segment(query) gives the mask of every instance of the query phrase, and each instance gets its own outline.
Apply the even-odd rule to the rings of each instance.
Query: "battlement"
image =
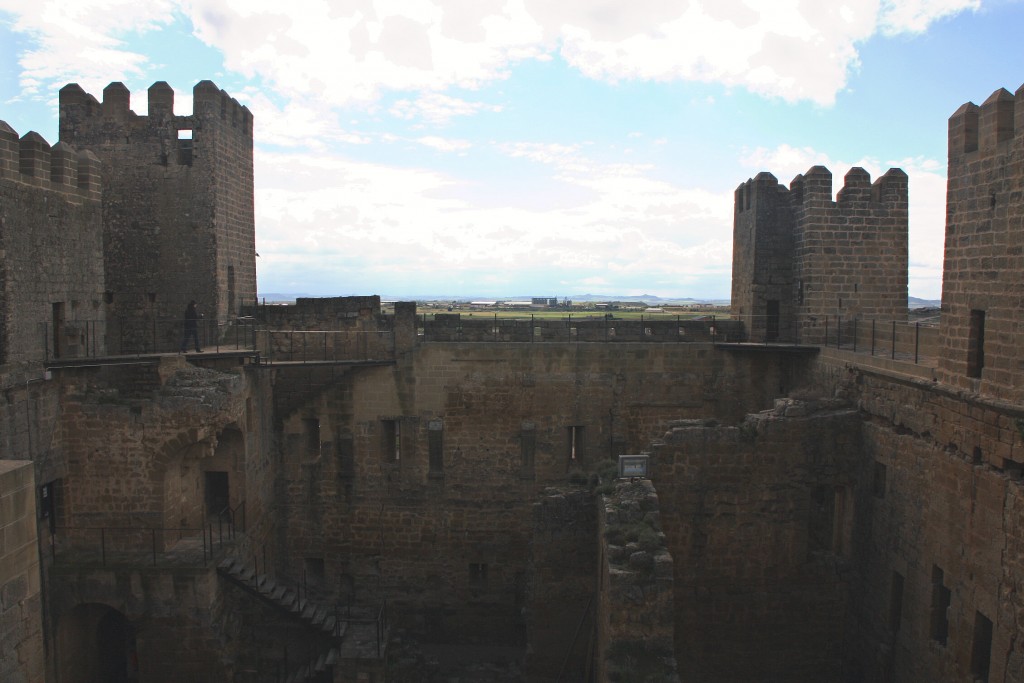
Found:
[[[77,151],[65,142],[59,142],[51,147],[39,133],[31,131],[21,137],[5,122],[0,119],[0,178],[97,200],[101,198],[100,160],[89,150]]]
[[[161,126],[180,118],[176,127],[183,128],[190,127],[190,122],[201,123],[220,121],[244,134],[251,135],[253,116],[247,108],[215,85],[212,81],[206,80],[198,82],[193,90],[193,111],[191,115],[175,115],[174,110],[174,90],[164,81],[155,82],[148,90],[148,115],[140,116],[131,109],[131,93],[122,82],[112,82],[104,89],[102,103],[75,83],[68,84],[59,91],[59,99],[62,136],[67,127],[99,120],[141,123],[147,121],[154,126]]]
[[[797,175],[792,181],[788,189],[779,183],[773,174],[764,171],[736,188],[734,200],[735,213],[739,215],[751,209],[762,198],[768,197],[789,202],[792,207],[809,206],[815,201],[819,207],[836,206],[842,207],[858,203],[866,203],[870,205],[893,205],[906,202],[908,198],[908,176],[900,169],[892,168],[872,183],[870,175],[864,168],[854,167],[844,176],[844,184],[837,194],[834,203],[832,199],[832,173],[824,166],[813,166],[806,173]]]
[[[1014,95],[1002,87],[991,94],[980,107],[971,102],[964,103],[949,119],[948,128],[948,142],[949,158],[953,159],[963,155],[978,152],[984,155],[990,154],[998,150],[1005,144],[1021,137],[1024,132],[1024,86],[1020,86]]]

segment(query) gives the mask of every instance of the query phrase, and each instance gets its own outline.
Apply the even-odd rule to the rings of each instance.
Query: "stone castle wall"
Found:
[[[104,291],[102,230],[98,160],[91,152],[74,150],[64,142],[51,146],[34,131],[21,136],[0,120],[0,364],[39,362],[47,356],[72,357],[103,349],[105,340],[92,326],[101,316]]]
[[[533,531],[530,511],[543,487],[575,478],[586,482],[589,469],[619,454],[639,451],[674,418],[715,414],[729,420],[768,404],[805,362],[780,354],[771,361],[713,351],[710,345],[590,344],[423,344],[391,366],[354,368],[281,416],[281,474],[278,481],[279,521],[290,575],[303,571],[302,563],[322,568],[325,591],[349,590],[367,600],[384,595],[432,621],[430,633],[515,640],[517,586],[526,570]],[[287,383],[304,384],[309,368],[276,368],[275,392]]]
[[[653,479],[661,505],[661,519],[675,568],[675,650],[682,681],[744,681],[749,680],[842,681],[843,642],[851,594],[850,579],[845,571],[858,551],[854,539],[856,503],[866,472],[860,457],[860,422],[855,410],[782,399],[774,409],[752,415],[735,427],[704,420],[679,421],[652,450]]]
[[[42,593],[39,556],[37,551],[35,482],[32,463],[28,461],[0,460],[0,678],[5,681],[24,683],[44,683],[44,669]]]
[[[860,498],[861,507],[857,567],[855,640],[865,680],[895,681],[960,680],[969,673],[976,680],[1024,681],[1024,653],[1017,637],[1024,609],[1018,590],[1024,571],[1024,533],[1019,522],[1024,496],[1020,485],[1024,454],[1023,412],[1018,406],[900,373],[858,366],[851,354],[833,351],[823,357],[818,371],[818,386],[838,388],[855,400],[865,418],[861,462],[871,469],[869,494]]]

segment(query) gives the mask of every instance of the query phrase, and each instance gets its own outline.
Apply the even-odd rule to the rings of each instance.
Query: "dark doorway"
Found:
[[[97,660],[98,680],[108,683],[133,683],[138,680],[138,672],[134,633],[129,623],[122,614],[114,610],[109,610],[99,621],[96,632],[97,644]]]
[[[220,471],[207,471],[205,474],[205,499],[207,510],[207,515],[217,515],[229,507],[230,502],[229,493],[229,481],[228,472]]]
[[[777,341],[779,336],[780,318],[780,308],[778,300],[767,300],[766,311],[766,318],[765,341],[770,342]]]

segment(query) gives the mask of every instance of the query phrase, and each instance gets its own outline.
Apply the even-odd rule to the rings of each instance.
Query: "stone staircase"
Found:
[[[281,679],[281,683],[316,683],[333,681],[332,671],[341,653],[341,644],[346,632],[347,624],[339,620],[333,608],[302,598],[294,588],[283,584],[264,574],[260,574],[240,560],[228,557],[217,566],[218,574],[239,587],[277,609],[302,625],[326,637],[330,644],[315,656],[302,663],[291,666]]]

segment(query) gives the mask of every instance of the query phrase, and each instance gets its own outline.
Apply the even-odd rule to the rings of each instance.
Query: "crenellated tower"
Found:
[[[771,173],[763,172],[738,187],[735,193],[732,298],[732,314],[743,321],[751,338],[773,341],[791,336],[792,330],[780,330],[781,321],[794,321],[793,272],[793,214],[788,191]]]
[[[940,379],[959,388],[1013,400],[1024,399],[1024,280],[1024,199],[1021,195],[1021,185],[1024,180],[1024,85],[1013,94],[1004,89],[997,90],[980,107],[968,101],[949,118],[947,204],[942,301]]]
[[[873,183],[864,168],[852,168],[845,177],[843,189],[832,199],[832,174],[820,165],[793,179],[788,190],[767,172],[741,185],[735,193],[732,302],[735,314],[745,321],[751,340],[823,342],[827,320],[905,320],[907,311],[908,217],[908,178],[902,170],[891,169]]]
[[[192,115],[174,113],[174,92],[166,82],[153,83],[148,92],[148,115],[140,116],[131,111],[129,90],[121,83],[112,83],[104,89],[102,103],[74,83],[60,90],[60,140],[93,151],[101,162],[104,188],[103,213],[108,314],[111,324],[132,319],[125,329],[138,329],[139,320],[181,317],[188,300],[197,300],[206,316],[227,319],[238,314],[242,304],[256,300],[253,182],[253,118],[248,109],[206,80],[194,86]]]

